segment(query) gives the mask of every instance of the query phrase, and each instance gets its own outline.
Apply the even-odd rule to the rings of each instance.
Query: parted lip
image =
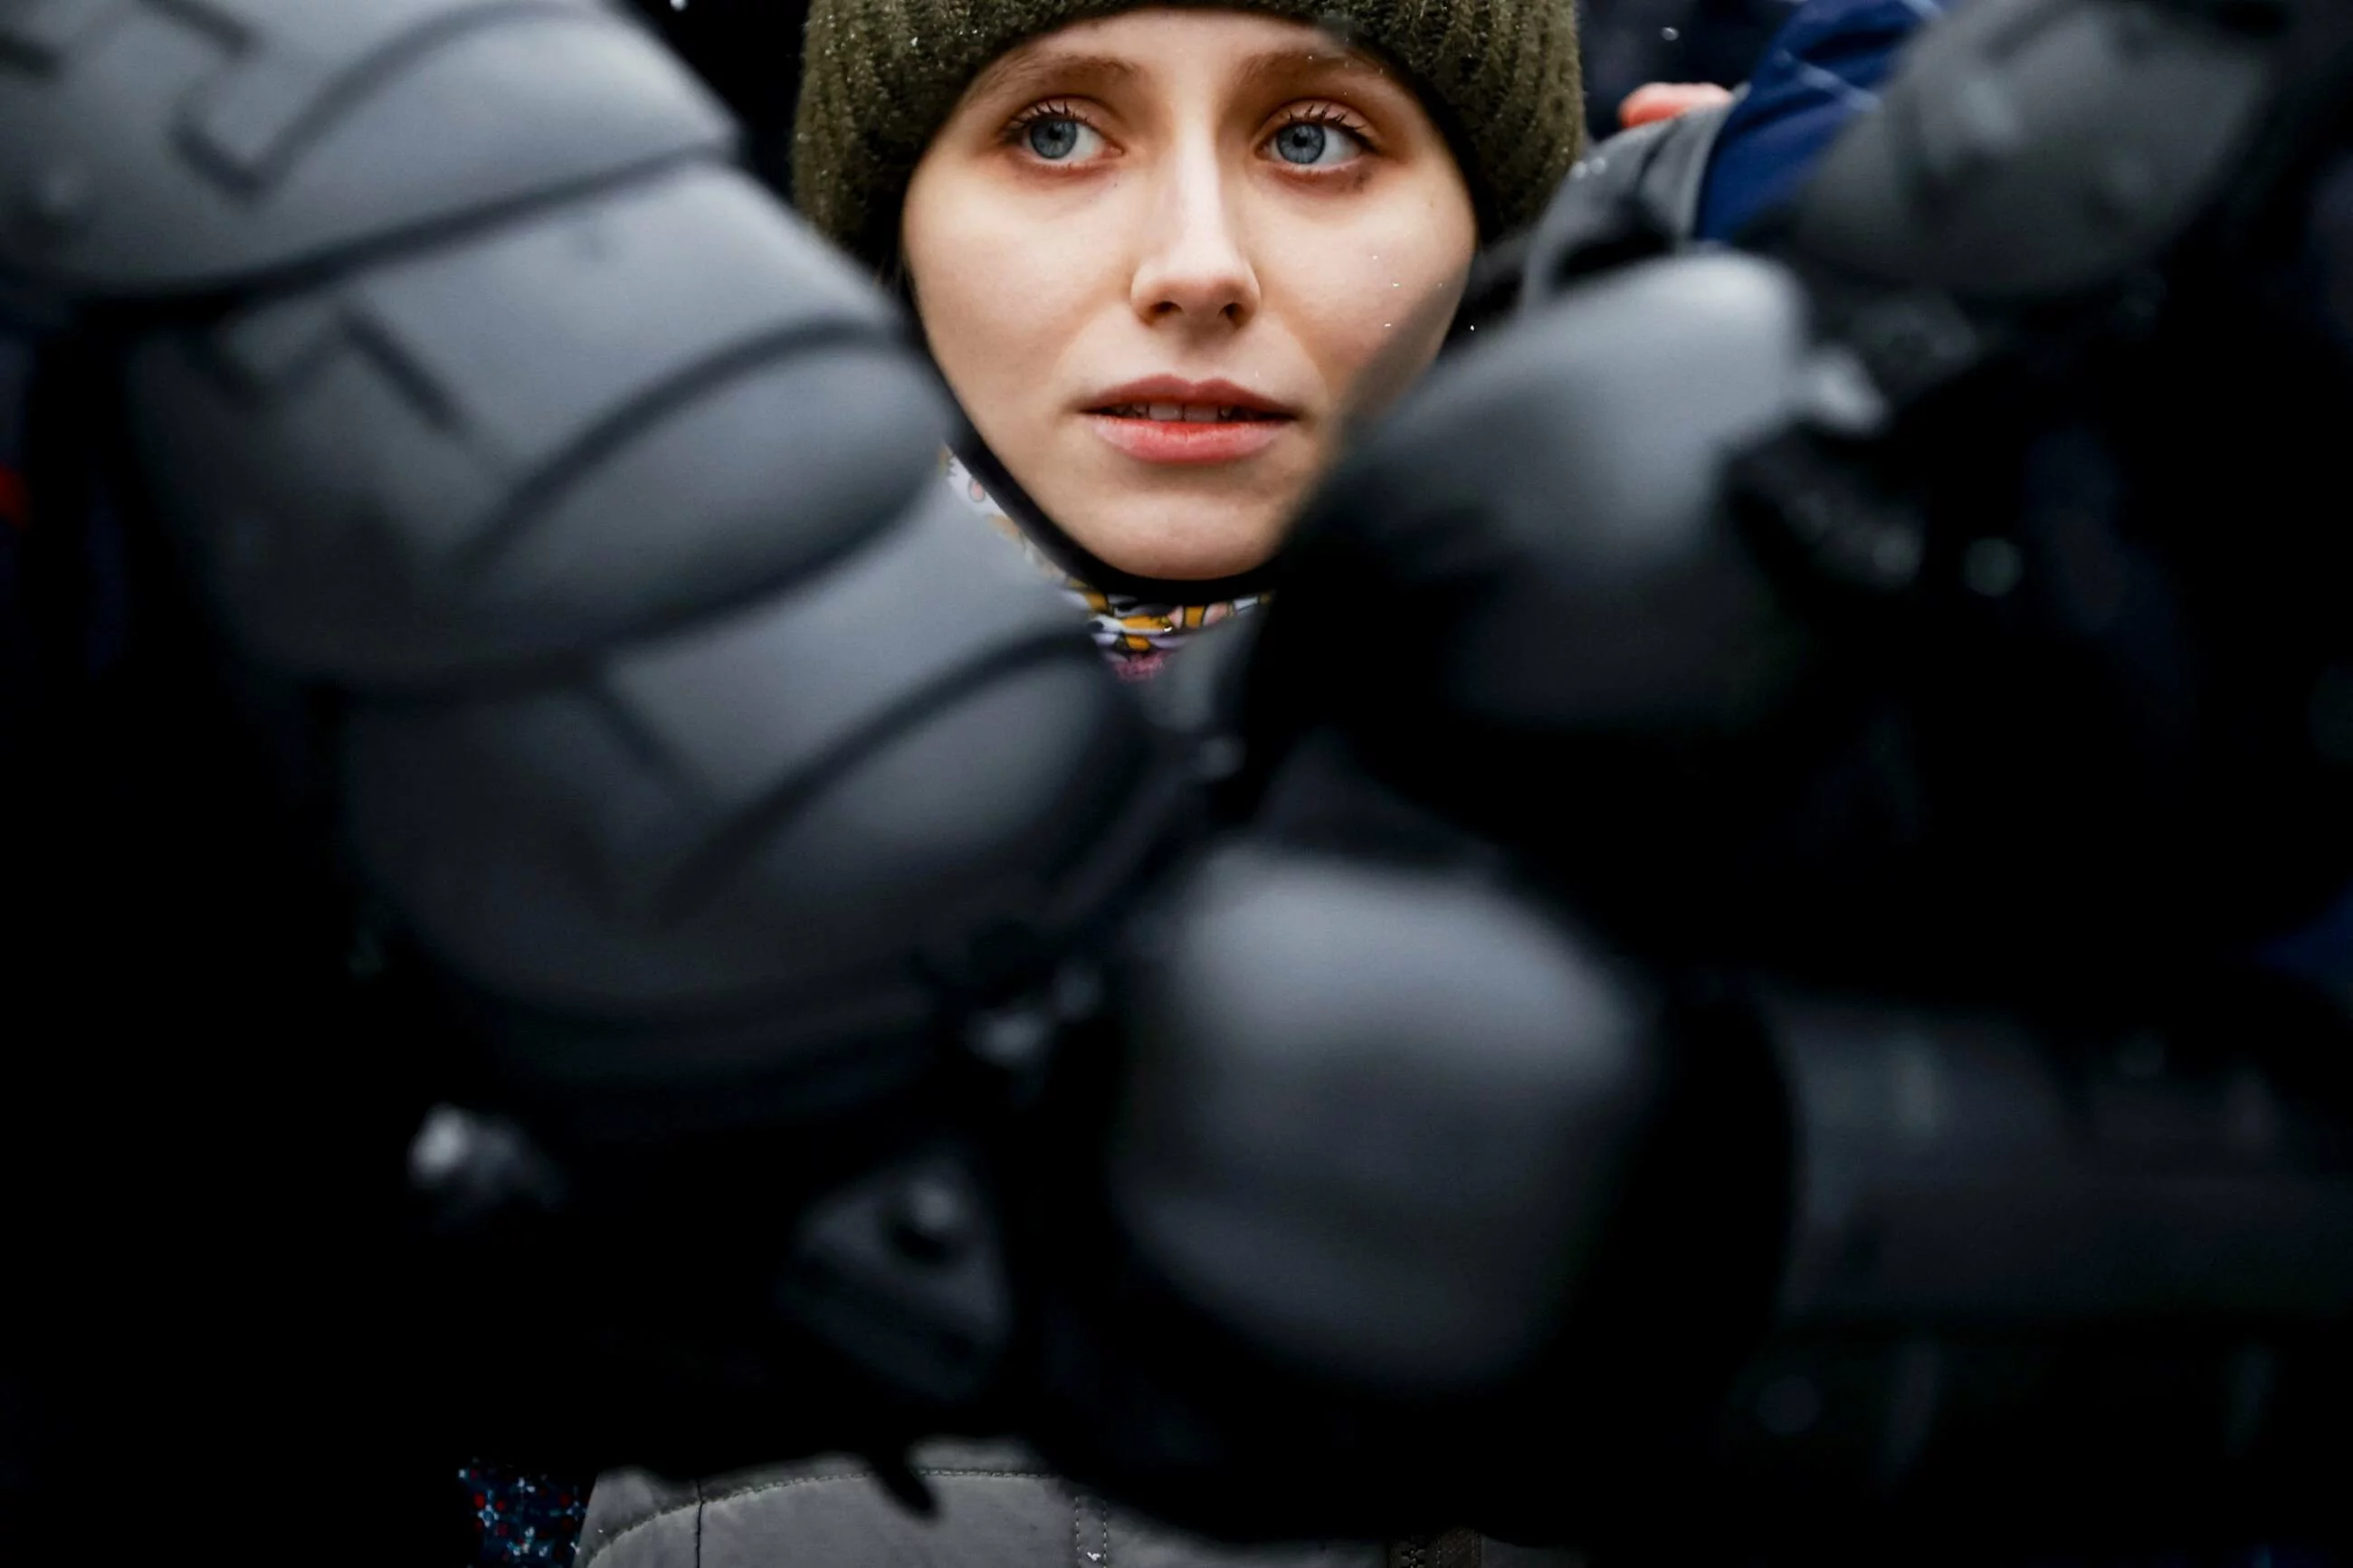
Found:
[[[1197,382],[1171,375],[1158,375],[1124,384],[1093,395],[1084,405],[1086,412],[1101,412],[1111,408],[1141,404],[1160,403],[1238,408],[1280,417],[1296,417],[1293,409],[1222,378]]]

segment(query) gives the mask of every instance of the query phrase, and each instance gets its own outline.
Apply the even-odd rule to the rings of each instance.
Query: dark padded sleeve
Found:
[[[1236,845],[1206,860],[1181,890],[1132,1004],[1134,1062],[1113,1147],[1112,1201],[1136,1246],[1185,1295],[1279,1357],[1357,1386],[1454,1393],[1504,1384],[1535,1362],[1548,1323],[1582,1282],[1606,1217],[1595,1200],[1616,1197],[1625,1167],[1653,1121],[1662,1076],[1652,1007],[1640,983],[1533,905],[1465,869],[1424,868]]]
[[[1804,252],[1867,275],[1948,287],[1966,295],[2008,300],[2048,297],[2095,285],[2169,243],[2230,180],[2298,53],[2327,52],[2269,12],[2240,17],[2085,1],[2031,7],[2011,2],[1963,6],[1908,50],[1875,113],[1861,118],[1832,146],[1794,211],[1796,242]]]
[[[1727,1514],[1820,1544],[1889,1528],[1992,1557],[2026,1540],[2094,1540],[2108,1550],[2186,1541],[2344,1540],[2341,1481],[2353,1443],[2338,1417],[2353,1379],[2342,1327],[2353,1288],[2353,1168],[2342,1079],[2313,1069],[2345,1048],[2337,1021],[2250,991],[2207,1016],[2179,1009],[2167,1028],[2034,1029],[2002,1013],[1933,1010],[1778,990],[1765,1004],[1797,1131],[1794,1201],[1774,1326],[1725,1401],[1716,1451]]]
[[[1599,767],[1596,748],[1734,731],[1771,708],[1809,652],[1752,553],[1725,518],[1725,458],[1804,415],[1836,367],[1816,363],[1807,299],[1787,272],[1751,258],[1727,254],[1662,258],[1604,276],[1528,317],[1513,331],[1434,372],[1381,433],[1340,469],[1302,526],[1295,581],[1251,668],[1254,755],[1278,754],[1294,731],[1335,719],[1373,771],[1428,803],[1513,838],[1556,838],[1579,822],[1622,821],[1594,804],[1617,774]],[[1369,647],[1334,641],[1354,604],[1414,604],[1398,629]],[[1345,672],[1329,662],[1343,645],[1353,661]],[[1579,842],[1580,868],[1598,846]]]

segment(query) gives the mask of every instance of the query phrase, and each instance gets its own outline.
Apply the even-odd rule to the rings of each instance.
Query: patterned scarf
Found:
[[[1256,609],[1269,600],[1265,594],[1207,604],[1162,603],[1134,595],[1099,592],[1050,560],[958,456],[945,453],[944,479],[958,497],[1008,537],[1089,616],[1094,639],[1122,680],[1145,680],[1158,674],[1174,650],[1210,626]]]

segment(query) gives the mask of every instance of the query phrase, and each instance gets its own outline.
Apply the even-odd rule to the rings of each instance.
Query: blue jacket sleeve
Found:
[[[1788,200],[1851,116],[1875,104],[1877,90],[1915,31],[1942,12],[1946,0],[1809,0],[1775,37],[1719,136],[1701,201],[1695,237],[1705,239],[1732,240],[1757,216]]]

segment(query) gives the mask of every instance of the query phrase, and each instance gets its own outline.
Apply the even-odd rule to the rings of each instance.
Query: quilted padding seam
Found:
[[[795,1477],[745,1486],[733,1490],[706,1492],[698,1483],[694,1499],[677,1502],[631,1522],[597,1546],[593,1556],[582,1557],[578,1568],[591,1568],[595,1562],[635,1533],[692,1509],[696,1511],[696,1561],[699,1564],[702,1511],[707,1503],[724,1503],[769,1492],[826,1483],[872,1481],[871,1474],[860,1469],[829,1474]],[[1057,1479],[1044,1471],[944,1468],[919,1468],[914,1473],[923,1478],[1050,1480]]]

